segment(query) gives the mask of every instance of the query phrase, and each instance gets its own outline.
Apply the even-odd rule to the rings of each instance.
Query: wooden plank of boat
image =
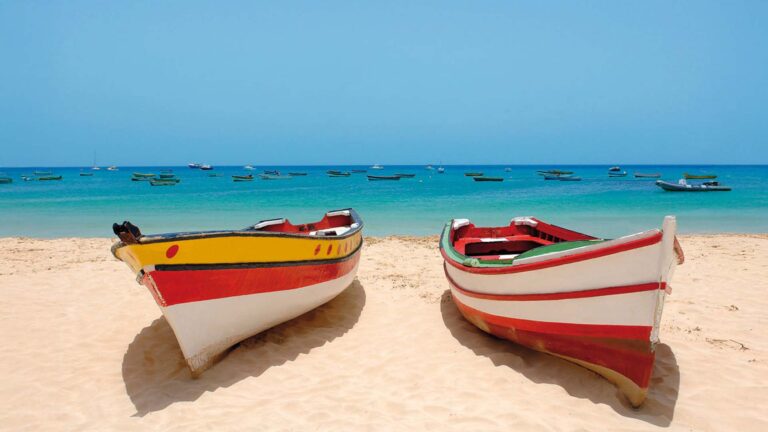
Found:
[[[718,175],[710,174],[702,174],[696,175],[698,174],[683,173],[683,177],[686,179],[716,179]]]
[[[470,177],[477,177],[482,176],[485,174],[482,172],[465,172],[465,174],[463,175]]]
[[[59,176],[42,176],[37,178],[38,181],[57,181],[62,180],[63,176],[61,175],[57,175]]]
[[[730,187],[721,185],[717,182],[705,182],[700,184],[674,183],[668,182],[661,180],[657,180],[655,184],[659,187],[666,191],[679,192],[708,192],[727,191],[731,191]]]
[[[113,225],[113,230],[120,240],[111,247],[113,255],[127,264],[139,282],[147,287],[173,330],[188,366],[194,376],[199,375],[235,344],[262,331],[303,314],[333,299],[354,281],[361,252],[363,222],[353,209],[330,211],[318,222],[295,225],[284,219],[266,220],[242,230],[198,232],[155,235],[143,235],[139,229],[128,222]]]
[[[661,230],[652,230],[611,240],[605,240],[552,225],[531,217],[514,218],[508,226],[491,228],[477,227],[466,219],[455,219],[446,225],[439,243],[454,303],[466,319],[484,331],[536,350],[555,355],[590,369],[616,384],[634,406],[639,406],[645,400],[652,372],[663,304],[675,266],[684,262],[683,254],[675,237],[677,221],[669,215],[664,220]]]
[[[473,180],[477,182],[502,182],[504,179],[501,177],[495,177],[475,176],[477,177],[473,177]]]
[[[403,178],[414,178],[416,174],[408,173],[396,173],[393,175]]]
[[[367,179],[370,181],[398,181],[402,178],[401,177],[396,175],[390,176],[367,175]]]
[[[660,173],[643,173],[635,172],[634,175],[635,178],[658,178],[662,177]]]

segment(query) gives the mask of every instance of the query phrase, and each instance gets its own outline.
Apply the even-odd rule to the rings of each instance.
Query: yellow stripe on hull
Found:
[[[134,272],[138,272],[144,267],[158,265],[199,264],[222,264],[285,262],[336,259],[349,255],[359,247],[362,241],[361,231],[346,238],[327,238],[311,236],[301,237],[246,235],[235,235],[216,237],[170,239],[166,241],[142,244],[126,244],[115,248],[115,256],[129,265]]]

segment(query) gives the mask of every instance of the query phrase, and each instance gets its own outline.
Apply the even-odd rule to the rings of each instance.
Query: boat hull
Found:
[[[677,253],[674,245],[675,225],[673,218],[667,218],[662,232],[655,230],[591,247],[539,257],[526,263],[504,267],[480,268],[467,266],[453,259],[443,249],[444,267],[454,302],[464,317],[483,331],[533,349],[560,357],[592,370],[617,385],[633,406],[640,406],[646,398],[655,359],[655,349],[665,297],[669,291],[668,285],[677,264]]]
[[[352,283],[356,275],[360,254],[359,249],[355,254],[342,261],[331,263],[240,268],[192,270],[150,271],[144,275],[142,282],[150,291],[175,334],[184,357],[194,377],[199,375],[236,344],[245,339],[309,311],[333,299]]]

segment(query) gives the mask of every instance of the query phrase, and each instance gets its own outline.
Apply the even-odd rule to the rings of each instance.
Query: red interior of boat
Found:
[[[290,221],[286,220],[284,222],[265,226],[258,229],[259,231],[293,233],[309,233],[315,231],[327,230],[333,228],[348,227],[355,222],[351,216],[342,214],[337,214],[332,216],[326,215],[320,221],[312,223],[294,225]]]
[[[539,247],[567,241],[590,240],[596,239],[590,236],[538,221],[536,226],[511,224],[505,227],[477,227],[473,224],[460,227],[452,232],[451,240],[454,247],[461,254],[481,259],[498,259],[500,255],[517,255],[532,249]]]

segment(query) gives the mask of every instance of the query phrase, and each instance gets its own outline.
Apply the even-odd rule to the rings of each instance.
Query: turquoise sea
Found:
[[[612,237],[660,226],[664,215],[670,214],[678,216],[680,230],[685,233],[768,233],[768,166],[622,166],[629,174],[624,178],[608,178],[606,166],[511,166],[507,173],[504,166],[447,166],[444,175],[420,166],[388,166],[381,170],[368,170],[368,174],[415,173],[413,180],[369,182],[363,173],[346,178],[329,178],[324,171],[331,169],[348,170],[369,168],[360,166],[258,166],[254,174],[275,169],[283,173],[301,171],[309,175],[288,180],[233,182],[230,175],[248,173],[241,167],[215,167],[221,177],[209,177],[209,172],[180,167],[120,167],[119,171],[95,171],[92,177],[79,177],[81,171],[92,172],[87,168],[0,168],[15,181],[11,184],[0,184],[0,236],[62,237],[111,236],[112,222],[129,220],[138,225],[144,233],[241,228],[263,219],[286,217],[295,222],[319,220],[326,210],[353,207],[364,217],[366,235],[437,235],[446,221],[456,217],[467,217],[480,224],[506,225],[511,217],[531,215],[555,224],[603,237]],[[733,192],[693,193],[672,193],[659,190],[652,179],[636,179],[631,175],[635,172],[661,172],[663,178],[674,182],[685,172],[719,174],[718,181],[733,188]],[[177,186],[152,188],[148,182],[131,182],[132,172],[155,172],[170,168],[182,180]],[[546,181],[536,174],[536,170],[553,168],[571,170],[584,179],[580,182]],[[35,170],[49,170],[64,177],[62,181],[22,181],[21,177]],[[463,175],[469,171],[482,171],[485,175],[505,177],[503,182],[479,183]]]

